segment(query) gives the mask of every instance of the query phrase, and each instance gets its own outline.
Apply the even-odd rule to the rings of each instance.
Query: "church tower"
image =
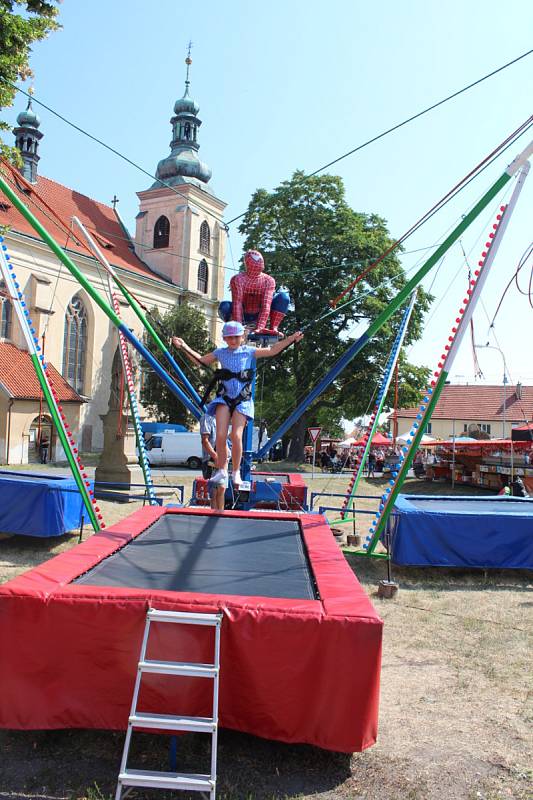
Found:
[[[21,170],[23,177],[31,183],[36,183],[37,179],[37,167],[40,157],[38,153],[39,142],[43,135],[39,130],[40,124],[40,119],[34,112],[32,108],[32,99],[30,97],[25,111],[21,112],[17,117],[18,127],[13,129],[16,145],[19,150],[22,157],[23,163]]]
[[[218,303],[223,299],[224,285],[225,231],[223,215],[226,204],[216,196],[210,186],[211,170],[199,157],[199,129],[202,123],[198,116],[199,108],[189,93],[189,73],[191,62],[189,47],[184,94],[174,105],[174,114],[170,121],[172,128],[172,139],[170,143],[170,155],[159,162],[156,173],[157,180],[149,189],[139,192],[140,209],[136,219],[135,251],[137,255],[155,271],[183,290],[183,296],[205,313],[212,338],[217,339],[220,323],[217,316]]]

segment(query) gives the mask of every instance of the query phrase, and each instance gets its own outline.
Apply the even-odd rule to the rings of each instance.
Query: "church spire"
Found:
[[[17,118],[18,127],[14,128],[13,132],[15,136],[16,145],[20,152],[23,160],[23,165],[21,169],[23,176],[32,183],[36,183],[37,179],[37,165],[40,158],[38,152],[39,140],[44,136],[38,129],[40,126],[40,120],[33,110],[32,105],[32,100],[33,88],[30,87],[28,103],[25,111],[21,112]]]
[[[183,183],[192,183],[206,189],[203,184],[207,184],[211,177],[211,171],[207,165],[199,159],[197,154],[199,149],[198,136],[198,131],[202,123],[198,117],[199,107],[189,95],[190,80],[189,76],[192,60],[190,55],[192,44],[190,41],[187,56],[185,60],[186,67],[185,90],[184,95],[174,104],[174,115],[170,121],[172,126],[172,140],[170,144],[171,152],[168,157],[159,162],[156,173],[156,177],[171,185]],[[160,185],[156,183],[154,187]]]

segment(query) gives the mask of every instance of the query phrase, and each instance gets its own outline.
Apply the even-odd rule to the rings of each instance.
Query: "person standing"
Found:
[[[200,419],[200,431],[202,446],[202,476],[207,480],[211,477],[216,459],[216,417],[205,412]]]
[[[217,473],[208,479],[207,488],[210,501],[210,508],[213,510],[224,511],[225,507],[225,494],[228,487],[228,478],[227,474],[221,474]]]
[[[47,435],[42,435],[40,441],[39,445],[39,449],[40,463],[42,464],[46,464],[48,459],[49,441]]]

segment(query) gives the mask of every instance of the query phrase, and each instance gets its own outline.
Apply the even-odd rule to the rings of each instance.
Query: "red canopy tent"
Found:
[[[371,447],[378,446],[392,446],[394,441],[378,432],[376,432],[372,438],[371,443]],[[352,446],[363,446],[366,442],[362,439],[354,442]]]

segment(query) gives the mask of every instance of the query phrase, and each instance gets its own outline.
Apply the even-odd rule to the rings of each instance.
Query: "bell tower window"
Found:
[[[198,269],[197,286],[197,290],[203,294],[207,294],[208,286],[208,265],[205,259],[202,259],[199,265]]]
[[[169,247],[170,224],[167,217],[163,215],[157,219],[154,229],[154,236],[153,245],[154,249]]]
[[[200,235],[199,248],[200,252],[210,255],[210,230],[207,221],[203,221],[200,227]]]

